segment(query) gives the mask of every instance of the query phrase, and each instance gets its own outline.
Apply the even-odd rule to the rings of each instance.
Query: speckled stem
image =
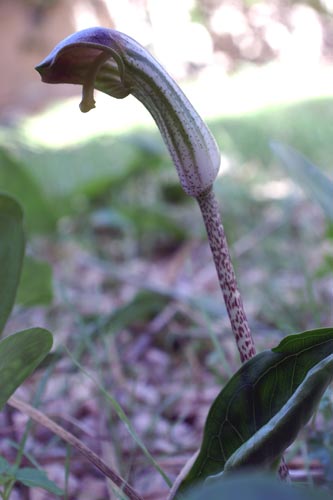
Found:
[[[208,237],[225,303],[242,363],[253,357],[256,353],[254,342],[250,330],[244,308],[240,292],[238,288],[236,277],[232,263],[226,238],[220,214],[218,203],[212,188],[211,188],[196,198],[200,207],[206,228]],[[279,467],[279,477],[286,481],[289,477],[288,467],[283,457]]]
[[[231,260],[227,242],[219,211],[219,207],[213,190],[211,188],[197,198],[205,224],[209,241],[226,307],[230,320],[232,329],[242,362],[247,361],[255,355],[255,347],[244,309],[240,292],[238,288],[234,269]]]

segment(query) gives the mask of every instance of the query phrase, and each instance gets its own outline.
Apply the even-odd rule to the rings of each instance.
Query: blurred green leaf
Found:
[[[111,333],[118,331],[135,323],[142,322],[146,322],[163,309],[171,299],[167,296],[147,290],[137,292],[133,299],[123,306],[118,308],[108,319],[106,327],[108,332]]]
[[[4,339],[0,342],[0,410],[12,394],[28,376],[32,374],[35,369],[51,349],[53,341],[51,333],[41,328],[30,328],[16,333]]]
[[[0,332],[2,331],[10,313],[14,303],[20,276],[25,246],[22,222],[23,215],[19,204],[12,198],[4,194],[0,194],[0,281],[1,285],[0,290]]]
[[[303,188],[311,198],[318,202],[328,219],[332,222],[333,220],[333,181],[324,174],[317,166],[312,163],[305,157],[297,151],[288,146],[278,142],[272,142],[271,147],[274,153],[279,159],[281,163],[295,183]]]
[[[146,239],[147,233],[151,233],[154,235],[158,234],[160,236],[170,235],[181,241],[186,237],[186,229],[173,218],[171,214],[168,214],[165,207],[159,207],[155,205],[154,207],[146,207],[138,205],[128,206],[119,208],[120,213],[130,221],[131,221],[136,232],[143,235]]]
[[[56,495],[63,495],[64,493],[53,481],[49,480],[45,472],[44,471],[32,468],[21,468],[17,470],[15,475],[15,479],[25,485],[29,487],[39,487],[47,491]]]
[[[43,232],[51,230],[55,228],[55,217],[54,217],[51,204],[46,200],[40,186],[21,162],[6,151],[0,147],[0,184],[1,190],[17,198],[22,205],[24,211],[27,227],[30,231]]]
[[[9,462],[4,458],[0,456],[0,475],[5,473],[9,470],[11,466]]]
[[[262,352],[243,365],[229,381],[217,397],[211,407],[206,422],[203,440],[199,454],[190,471],[180,486],[181,492],[196,482],[221,473],[226,466],[230,467],[242,465],[271,465],[294,439],[302,425],[306,423],[333,375],[333,328],[325,328],[286,337],[274,350]],[[227,463],[233,453],[232,462]]]
[[[179,182],[172,182],[171,181],[162,183],[161,188],[161,193],[162,199],[166,202],[170,204],[177,205],[186,204],[190,202],[190,197],[188,197],[182,188]]]
[[[39,304],[47,305],[51,302],[53,297],[52,278],[52,270],[48,262],[38,261],[26,255],[23,262],[23,266],[19,285],[16,298],[17,302],[25,306],[31,306]]]
[[[87,140],[76,145],[55,149],[41,148],[37,150],[26,149],[24,159],[25,167],[42,188],[43,192],[48,199],[57,200],[67,200],[70,206],[74,195],[84,195],[88,197],[96,197],[105,192],[110,186],[125,183],[132,174],[157,167],[161,161],[159,151],[147,145],[147,135],[138,133],[133,136],[117,137],[104,136]],[[56,212],[63,213],[62,207],[56,203]],[[155,145],[156,139],[150,140]]]
[[[333,114],[332,97],[326,97],[320,96],[320,98],[312,97],[303,101],[298,99],[287,102],[272,102],[268,105],[255,107],[250,110],[239,113],[223,115],[210,125],[218,143],[226,154],[237,158],[237,163],[242,165],[242,171],[247,168],[245,164],[250,163],[249,167],[253,173],[256,164],[268,165],[272,157],[269,145],[271,139],[284,143],[288,141],[307,156],[311,155],[319,165],[330,165],[331,157],[330,147],[331,141],[331,126]],[[266,65],[259,77],[257,72],[239,72],[240,79],[232,80],[232,84],[235,89],[235,82],[239,85],[237,94],[241,95],[246,85],[250,85],[260,78],[268,84],[277,78],[274,66]],[[272,169],[265,169],[261,168],[257,170],[257,175],[271,177]],[[314,132],[313,122],[317,124]],[[246,73],[250,78],[246,78]]]
[[[331,493],[309,487],[304,487],[296,485],[290,485],[279,481],[274,477],[267,476],[263,474],[255,474],[234,474],[207,484],[198,486],[184,496],[184,500],[201,500],[205,499],[214,500],[230,499],[255,500],[328,500],[331,498]]]
[[[133,230],[133,226],[126,216],[123,216],[119,211],[112,208],[102,208],[91,213],[90,218],[90,222],[92,227],[97,231],[117,231],[121,232]]]
[[[324,255],[321,263],[315,274],[317,278],[321,278],[327,276],[327,277],[331,277],[332,276],[333,268],[333,255]]]

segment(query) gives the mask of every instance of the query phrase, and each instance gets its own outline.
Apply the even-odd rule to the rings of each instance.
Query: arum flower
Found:
[[[212,189],[213,183],[219,170],[220,154],[212,134],[179,87],[158,62],[137,42],[128,36],[115,30],[97,27],[80,31],[68,37],[58,44],[54,49],[36,68],[45,83],[66,83],[81,84],[83,88],[80,110],[86,112],[95,107],[94,88],[116,98],[123,98],[130,94],[138,98],[149,110],[157,124],[177,169],[181,184],[185,192],[197,199],[205,224],[221,288],[233,331],[242,361],[249,359],[255,352],[254,344],[247,321],[230,256],[217,202]]]
[[[84,30],[70,36],[58,44],[54,49],[36,68],[45,83],[69,83],[83,85],[83,95],[80,110],[86,112],[95,107],[94,94],[95,88],[115,98],[123,98],[130,94],[138,98],[149,110],[157,124],[177,169],[181,184],[185,192],[197,199],[204,220],[224,299],[242,362],[248,359],[255,354],[254,344],[247,321],[230,256],[217,202],[212,187],[219,169],[220,154],[212,134],[179,87],[158,62],[138,43],[127,35],[114,30],[97,27]]]
[[[123,98],[131,94],[140,100],[150,112],[157,124],[175,165],[183,188],[187,194],[196,197],[211,187],[217,175],[220,164],[220,153],[212,134],[179,87],[158,62],[137,42],[128,36],[115,30],[98,27],[87,29],[71,35],[58,44],[54,49],[36,68],[45,83],[68,83],[83,85],[83,95],[80,108],[83,113],[95,108],[94,88],[116,98]]]

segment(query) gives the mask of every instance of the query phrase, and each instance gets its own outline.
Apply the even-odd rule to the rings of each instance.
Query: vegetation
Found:
[[[60,239],[55,245],[59,250],[75,240],[75,250],[81,247],[84,265],[90,263],[102,274],[96,290],[98,301],[103,298],[104,290],[126,293],[126,287],[131,286],[131,296],[112,304],[112,313],[100,313],[97,305],[75,315],[80,334],[66,338],[75,368],[90,377],[83,366],[94,370],[93,384],[103,395],[101,414],[107,414],[110,422],[115,418],[109,404],[129,429],[134,442],[146,453],[141,439],[117,400],[111,395],[116,390],[127,407],[132,398],[121,389],[124,375],[135,387],[135,378],[148,374],[140,362],[134,367],[133,360],[139,361],[152,351],[169,353],[167,374],[172,366],[178,366],[184,373],[183,386],[177,388],[177,377],[173,378],[173,391],[163,406],[159,395],[160,413],[157,418],[151,417],[145,432],[149,438],[152,426],[158,428],[158,418],[172,420],[187,419],[180,399],[194,374],[197,360],[207,363],[208,373],[196,382],[198,389],[213,380],[219,387],[237,367],[227,335],[220,334],[229,330],[215,288],[213,295],[197,288],[196,275],[202,268],[202,263],[191,257],[189,270],[182,271],[177,261],[183,262],[182,251],[189,258],[186,242],[203,237],[203,228],[193,220],[198,218],[192,203],[187,201],[164,165],[167,161],[154,134],[136,135],[130,140],[112,141],[112,148],[119,148],[117,176],[100,153],[108,151],[110,138],[105,140],[105,147],[95,140],[85,146],[95,162],[86,168],[86,178],[80,183],[67,172],[82,165],[82,160],[75,160],[73,151],[64,151],[63,159],[54,153],[54,162],[61,163],[58,171],[52,164],[52,151],[26,152],[21,144],[18,150],[5,151],[2,165],[3,189],[19,197],[25,209],[30,233],[53,231],[58,223]],[[331,309],[327,293],[332,259],[325,243],[331,238],[331,204],[325,202],[333,191],[329,179],[305,159],[282,144],[272,146],[288,172],[311,196],[311,201],[301,196],[289,181],[281,167],[273,164],[264,172],[273,156],[268,140],[284,139],[273,132],[276,125],[271,113],[261,111],[238,119],[226,118],[211,126],[229,154],[234,153],[228,172],[216,184],[216,192],[222,204],[227,233],[232,243],[246,303],[252,308],[258,347],[271,347],[287,333],[330,325]],[[271,466],[291,440],[280,443],[287,430],[278,428],[282,420],[273,418],[285,409],[290,422],[304,423],[304,412],[298,413],[295,397],[302,407],[303,401],[298,399],[299,394],[312,400],[320,384],[323,391],[331,377],[331,351],[319,351],[319,357],[306,357],[309,370],[302,371],[293,390],[263,425],[272,424],[257,439],[260,446],[259,459],[248,455],[250,445],[238,443],[227,458],[239,447],[241,455],[240,463],[261,464],[267,459],[263,450],[272,449],[272,440],[282,445],[267,461]],[[230,384],[253,367],[257,378],[264,358],[285,354],[283,349],[294,336],[282,341],[278,347],[255,358],[238,371],[223,390],[230,393]],[[326,328],[297,336],[296,358],[303,354],[305,342],[310,341],[316,351],[318,336],[326,335],[330,344],[333,330]],[[329,422],[323,414],[331,411],[331,392],[323,398],[321,432],[329,434]],[[15,185],[10,185],[10,165],[28,179],[18,193]],[[105,376],[119,360],[117,351],[122,351],[118,388]],[[304,149],[293,143],[306,154],[309,135],[301,120],[299,128],[284,118],[286,126],[304,136]],[[155,260],[163,267],[158,285],[147,278]],[[145,274],[131,272],[130,263],[134,256],[146,264]],[[176,274],[171,282],[163,258],[165,254],[175,264]],[[146,331],[148,325],[161,320],[162,313],[171,315],[157,330]],[[47,175],[42,177],[33,158],[48,165]],[[62,292],[69,293],[70,287],[79,286],[76,279],[61,285]],[[275,111],[280,116],[293,116],[291,107]],[[183,294],[182,284],[191,279],[192,292]],[[75,298],[62,305],[75,314]],[[205,245],[198,242],[196,252],[205,259]],[[330,440],[324,437],[322,446],[331,456]],[[322,101],[316,101],[324,130]],[[48,360],[56,371],[59,359]],[[129,409],[135,419],[137,401]],[[325,156],[324,147],[317,147],[317,154]],[[143,348],[135,336],[141,332]],[[133,145],[133,155],[127,151],[129,142]],[[264,404],[259,414],[265,414],[268,405]],[[108,342],[116,351],[108,354]],[[126,358],[131,360],[132,366],[124,366]],[[217,350],[211,355],[211,340]],[[298,110],[294,115],[296,124],[300,115]],[[258,274],[251,280],[251,268]],[[244,414],[244,407],[240,404],[237,410]],[[193,407],[189,415],[197,417]],[[61,358],[69,355],[59,350]],[[58,181],[50,182],[48,174]],[[222,395],[214,403],[220,405]],[[326,154],[329,159],[328,140]]]

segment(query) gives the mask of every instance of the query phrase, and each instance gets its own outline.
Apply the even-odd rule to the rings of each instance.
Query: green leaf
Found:
[[[0,475],[4,474],[5,473],[9,470],[11,466],[9,462],[3,457],[0,456]]]
[[[64,493],[53,481],[49,480],[45,472],[44,471],[32,468],[22,468],[17,470],[16,476],[16,480],[29,487],[39,487],[51,493],[58,495],[63,495]]]
[[[30,328],[16,333],[4,339],[0,342],[0,410],[12,394],[27,377],[31,375],[37,366],[51,349],[53,340],[50,332],[41,328]]]
[[[51,302],[53,297],[52,280],[52,270],[48,262],[38,261],[28,256],[26,256],[23,263],[23,267],[22,271],[16,299],[17,302],[25,306],[31,306],[39,304],[47,305]]]
[[[308,487],[304,487],[296,485],[290,485],[279,481],[274,477],[267,476],[263,474],[255,474],[233,474],[227,477],[222,480],[220,479],[211,483],[198,486],[188,494],[184,496],[184,500],[201,500],[205,499],[214,500],[230,499],[255,500],[327,500],[331,499],[331,493]]]
[[[0,475],[0,484],[3,485],[7,483],[12,481],[15,477],[17,467],[16,465],[12,465],[6,460],[2,457],[1,456]]]
[[[59,148],[54,147],[23,150],[25,165],[26,170],[41,188],[43,195],[47,200],[51,200],[52,212],[58,217],[72,212],[77,203],[78,197],[82,200],[82,196],[93,197],[99,196],[107,191],[112,186],[126,184],[131,176],[137,173],[158,168],[165,152],[155,135],[149,139],[152,144],[147,144],[147,134],[136,131],[134,135],[103,136],[91,137],[79,143]],[[109,157],[112,149],[112,158]]]
[[[332,379],[333,371],[333,355],[330,355],[312,368],[308,373],[305,378],[288,401],[274,417],[239,448],[235,452],[226,462],[224,469],[226,471],[250,465],[271,465],[295,439],[301,427],[305,425],[312,415],[329,383]]]
[[[286,337],[274,350],[262,352],[243,365],[229,381],[217,397],[211,407],[206,422],[203,440],[199,454],[190,471],[181,484],[179,491],[183,491],[195,483],[222,472],[226,466],[230,468],[240,465],[271,465],[291,442],[310,416],[333,375],[333,328],[324,328],[310,331]]]
[[[22,221],[23,216],[22,211],[18,203],[12,198],[4,194],[0,194],[0,293],[0,334],[3,329],[13,306],[19,281],[24,253],[25,244]]]
[[[313,199],[317,201],[330,221],[333,221],[333,181],[329,178],[315,165],[297,151],[288,146],[278,142],[272,142],[271,147],[274,153],[280,160],[285,169],[295,182],[305,190]]]
[[[154,293],[149,290],[141,290],[135,295],[133,299],[123,306],[117,309],[110,319],[110,324],[118,329],[126,327],[131,324],[139,321],[143,322],[147,321],[157,314],[166,306],[169,301],[169,298],[162,295]]]
[[[153,292],[149,290],[141,290],[130,300],[124,305],[115,310],[113,314],[107,318],[107,322],[103,326],[103,332],[105,329],[107,333],[113,333],[119,331],[124,328],[127,328],[134,324],[143,323],[149,321],[153,316],[157,314],[170,302],[170,298],[166,295]]]
[[[24,211],[27,227],[29,231],[44,232],[55,229],[55,218],[52,205],[44,194],[40,185],[29,171],[26,165],[7,151],[0,147],[0,185],[2,190],[18,199],[22,205]]]
[[[186,230],[175,220],[166,211],[164,206],[157,206],[155,203],[154,207],[145,207],[138,204],[134,205],[132,204],[121,208],[120,211],[121,215],[133,223],[133,227],[137,232],[147,238],[147,234],[151,233],[155,234],[159,231],[174,237],[179,241],[183,240],[186,234]]]

